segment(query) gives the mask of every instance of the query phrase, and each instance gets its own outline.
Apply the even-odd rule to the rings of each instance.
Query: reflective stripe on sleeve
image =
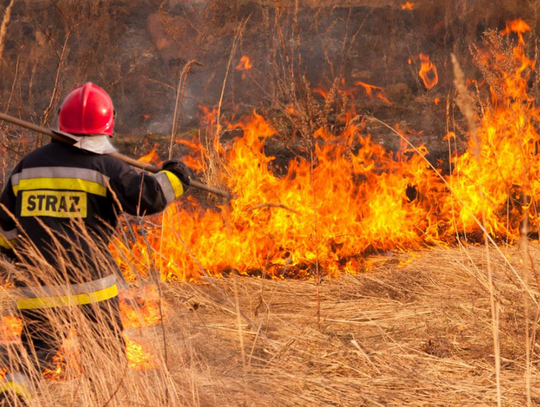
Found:
[[[166,198],[167,204],[171,203],[177,198],[184,194],[184,189],[181,181],[172,172],[168,171],[161,171],[154,176],[159,183]]]
[[[6,392],[12,392],[22,397],[27,400],[31,400],[33,398],[33,394],[29,380],[26,377],[19,373],[7,373],[0,385],[0,394]]]
[[[4,230],[0,228],[0,247],[7,249],[13,248],[17,244],[18,238],[18,229],[16,228],[9,231],[4,231]]]
[[[19,173],[12,175],[11,180],[14,194],[17,195],[19,190],[47,189],[64,190],[71,190],[82,191],[102,196],[106,196],[109,182],[109,177],[97,171],[88,169],[72,167],[38,167],[24,169]]]
[[[116,278],[113,274],[104,278],[86,283],[74,284],[67,286],[48,286],[19,288],[17,291],[18,295],[26,297],[17,300],[17,309],[35,309],[59,307],[88,304],[107,300],[118,296],[118,289],[116,283]]]

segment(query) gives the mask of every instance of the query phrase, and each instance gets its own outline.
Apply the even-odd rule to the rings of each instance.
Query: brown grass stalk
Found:
[[[10,0],[10,2],[7,6],[4,12],[4,14],[1,25],[0,26],[0,64],[3,60],[3,54],[4,46],[7,30],[7,28],[11,20],[11,13],[15,0]]]
[[[501,366],[500,343],[499,320],[499,305],[496,299],[493,282],[493,272],[491,266],[491,260],[489,246],[490,245],[488,233],[486,227],[486,218],[485,207],[482,207],[482,220],[485,247],[486,261],[486,266],[488,278],[488,284],[490,295],[490,299],[492,320],[493,344],[495,360],[497,403],[498,407],[502,407],[501,380]],[[458,94],[457,103],[467,120],[472,139],[474,140],[474,151],[478,165],[478,179],[481,179],[482,160],[476,118],[474,111],[472,100],[466,88],[463,74],[456,57],[452,53],[452,62],[454,70],[454,81]],[[485,198],[483,190],[483,185],[479,182],[478,187],[481,202],[485,202]]]

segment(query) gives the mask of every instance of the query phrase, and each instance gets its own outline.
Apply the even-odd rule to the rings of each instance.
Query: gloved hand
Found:
[[[190,179],[191,173],[188,167],[180,160],[168,160],[162,164],[161,170],[169,171],[179,178],[183,185],[186,191],[190,184]]]

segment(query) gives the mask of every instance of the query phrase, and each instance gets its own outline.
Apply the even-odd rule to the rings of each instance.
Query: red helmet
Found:
[[[113,136],[114,120],[115,115],[112,101],[109,95],[101,88],[89,82],[75,88],[68,94],[61,106],[59,112],[59,130],[68,133],[82,135],[106,135]]]

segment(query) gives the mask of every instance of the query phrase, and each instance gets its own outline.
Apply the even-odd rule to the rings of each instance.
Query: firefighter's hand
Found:
[[[190,179],[191,173],[189,169],[186,164],[179,160],[169,160],[164,162],[161,169],[172,173],[179,178],[183,185],[186,191],[190,184]]]

